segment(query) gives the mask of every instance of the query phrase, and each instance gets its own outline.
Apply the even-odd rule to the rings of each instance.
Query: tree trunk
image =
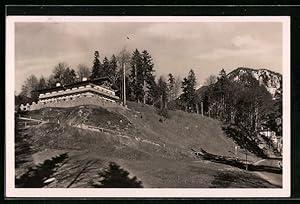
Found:
[[[198,103],[196,103],[196,113],[199,114],[199,110]]]

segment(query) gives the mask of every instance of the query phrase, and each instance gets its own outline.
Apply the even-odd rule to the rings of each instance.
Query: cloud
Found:
[[[232,44],[239,48],[254,48],[258,47],[259,43],[260,42],[256,40],[250,35],[246,35],[242,36],[238,35],[239,36],[236,36],[231,40]]]
[[[275,44],[275,45],[262,40],[263,39],[255,39],[253,36],[249,35],[238,35],[233,37],[230,41],[232,46],[222,47],[218,47],[214,48],[211,52],[203,53],[199,55],[195,56],[200,59],[213,60],[221,60],[225,58],[229,58],[233,59],[240,58],[250,58],[253,60],[259,61],[263,58],[274,55],[274,52],[278,53],[279,52],[280,52],[281,47]]]

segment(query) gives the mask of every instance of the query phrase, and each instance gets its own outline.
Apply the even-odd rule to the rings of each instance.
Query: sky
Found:
[[[39,22],[17,22],[15,26],[15,89],[18,94],[26,78],[31,75],[48,77],[59,62],[65,62],[72,68],[76,69],[79,63],[92,67],[94,51],[99,51],[101,62],[106,55],[109,59],[113,54],[117,54],[125,47],[131,52],[136,48],[140,51],[147,50],[152,56],[156,76],[171,74],[185,77],[191,69],[195,70],[198,86],[202,84],[209,75],[217,75],[223,67],[228,73],[238,67],[246,67],[258,69],[263,68],[282,73],[282,24],[274,22],[173,22],[166,23],[160,22],[151,23],[141,22],[121,22],[79,23],[69,22],[65,23]]]

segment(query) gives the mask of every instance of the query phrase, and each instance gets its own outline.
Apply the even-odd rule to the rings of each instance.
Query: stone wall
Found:
[[[30,106],[29,110],[36,110],[47,107],[56,107],[63,108],[74,107],[82,105],[95,105],[100,106],[105,108],[114,107],[122,107],[119,103],[113,102],[115,103],[111,102],[105,101],[97,97],[80,97],[82,98],[77,98],[72,100],[56,102],[45,103],[45,104],[39,102],[37,103],[33,103]]]

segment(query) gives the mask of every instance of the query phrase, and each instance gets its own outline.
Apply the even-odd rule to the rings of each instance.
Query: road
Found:
[[[253,172],[262,178],[270,183],[279,187],[282,187],[282,174],[277,174],[268,172],[260,171],[255,171],[257,172]],[[258,161],[253,164],[255,165],[259,165],[274,166],[279,167],[279,162],[281,162],[281,160],[275,159],[264,159],[259,161]]]

